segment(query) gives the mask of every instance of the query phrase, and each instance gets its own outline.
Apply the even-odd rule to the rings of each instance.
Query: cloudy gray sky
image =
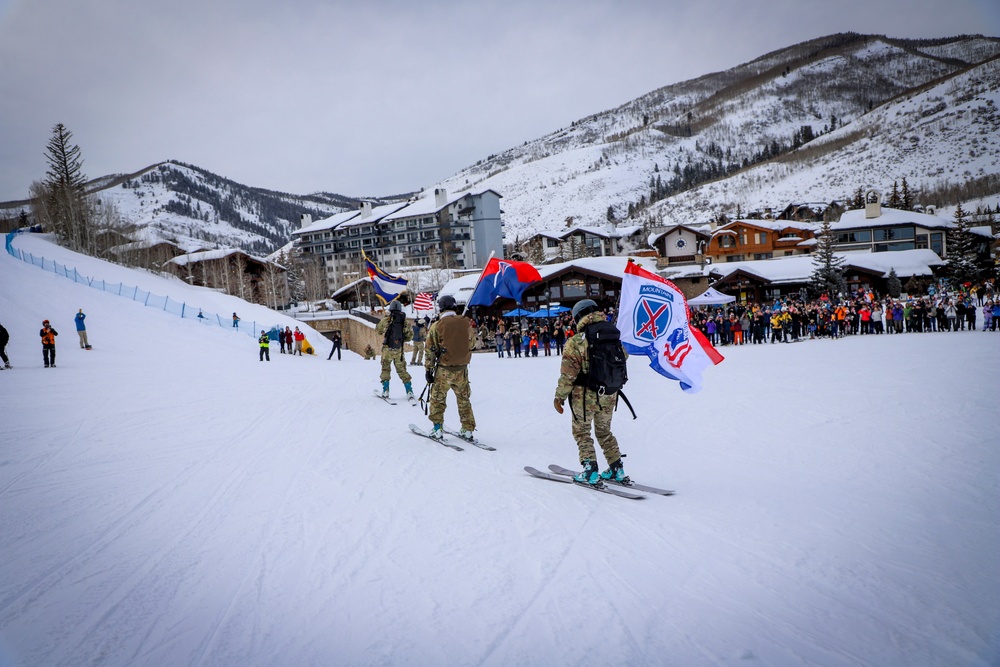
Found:
[[[661,86],[740,64],[770,51],[811,38],[844,31],[914,38],[976,33],[1000,36],[1000,0],[355,0],[347,2],[323,0],[0,0],[0,201],[21,198],[45,172],[44,149],[56,122],[67,125],[81,149],[88,177],[134,171],[168,158],[190,163],[245,184],[302,194],[322,190],[357,196],[395,194],[431,185],[484,157],[568,125],[571,121],[618,105]]]

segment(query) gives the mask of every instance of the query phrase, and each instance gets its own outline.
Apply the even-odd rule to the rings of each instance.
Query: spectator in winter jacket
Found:
[[[287,325],[283,333],[283,338],[284,346],[288,354],[293,354],[293,340],[294,336],[292,330]]]
[[[295,327],[293,335],[295,350],[293,354],[297,354],[302,357],[302,352],[303,342],[305,337],[298,327]]]
[[[58,334],[50,325],[49,320],[44,320],[40,334],[42,346],[44,366],[47,368],[56,366],[55,361],[56,355],[55,338]]]
[[[259,353],[259,361],[265,360],[270,361],[269,354],[269,350],[270,338],[265,330],[261,330],[259,341],[260,352]]]
[[[331,340],[333,345],[330,353],[328,357],[328,361],[332,358],[335,352],[337,353],[338,361],[341,360],[342,339],[340,331],[334,331],[332,335]]]
[[[423,319],[417,318],[412,326],[412,339],[413,349],[410,361],[410,365],[417,365],[423,363],[424,355],[426,332],[426,325]]]
[[[89,349],[90,347],[88,340],[86,328],[84,321],[86,316],[80,308],[74,319],[80,342],[81,349]]]
[[[236,315],[238,314],[234,312],[232,316],[233,323],[233,327],[238,329],[240,318]]]

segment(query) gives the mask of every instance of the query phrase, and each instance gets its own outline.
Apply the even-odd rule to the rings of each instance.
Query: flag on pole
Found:
[[[414,309],[417,311],[434,311],[434,301],[432,293],[422,292],[416,295],[414,302]]]
[[[534,282],[541,280],[539,272],[529,263],[520,261],[491,258],[486,264],[473,293],[468,302],[467,306],[491,306],[496,299],[501,297],[508,298],[520,303],[523,292]]]
[[[386,273],[382,270],[362,252],[366,269],[376,294],[385,304],[393,300],[406,289],[407,283],[406,279]]]
[[[699,329],[690,326],[687,302],[683,294],[673,283],[641,267],[630,260],[624,272],[617,326],[621,333],[621,341],[629,354],[642,354],[650,357],[650,365],[655,371],[668,378],[679,382],[683,391],[696,394],[702,387],[702,374],[705,369],[724,360]]]

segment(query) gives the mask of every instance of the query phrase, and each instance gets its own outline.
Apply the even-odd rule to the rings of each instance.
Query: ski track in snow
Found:
[[[1000,541],[1000,465],[993,414],[1000,385],[1000,334],[967,333],[872,337],[723,349],[727,362],[707,372],[704,392],[689,397],[633,360],[628,391],[640,419],[619,413],[613,425],[635,480],[678,489],[677,496],[633,502],[533,478],[522,466],[576,465],[568,418],[550,408],[559,358],[499,359],[493,354],[475,355],[470,372],[480,438],[498,449],[455,452],[409,434],[405,424],[427,421],[420,408],[370,401],[380,367],[347,352],[341,361],[303,357],[273,354],[271,363],[258,362],[254,338],[221,328],[204,327],[62,279],[4,256],[0,260],[0,304],[14,370],[0,372],[0,549],[0,665],[227,665],[324,664],[408,665],[749,664],[830,666],[994,664],[1000,655],[1000,567],[993,556]],[[42,370],[35,332],[45,316],[61,331],[57,370]],[[220,312],[251,312],[252,306],[176,284],[177,297]],[[76,350],[71,317],[83,306],[94,351]],[[97,276],[122,269],[75,256],[65,263]],[[65,252],[38,239],[17,240],[51,255]]]

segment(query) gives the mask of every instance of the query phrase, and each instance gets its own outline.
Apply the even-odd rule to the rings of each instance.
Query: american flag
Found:
[[[432,293],[422,292],[416,295],[414,302],[414,309],[418,311],[434,311],[434,299]]]

